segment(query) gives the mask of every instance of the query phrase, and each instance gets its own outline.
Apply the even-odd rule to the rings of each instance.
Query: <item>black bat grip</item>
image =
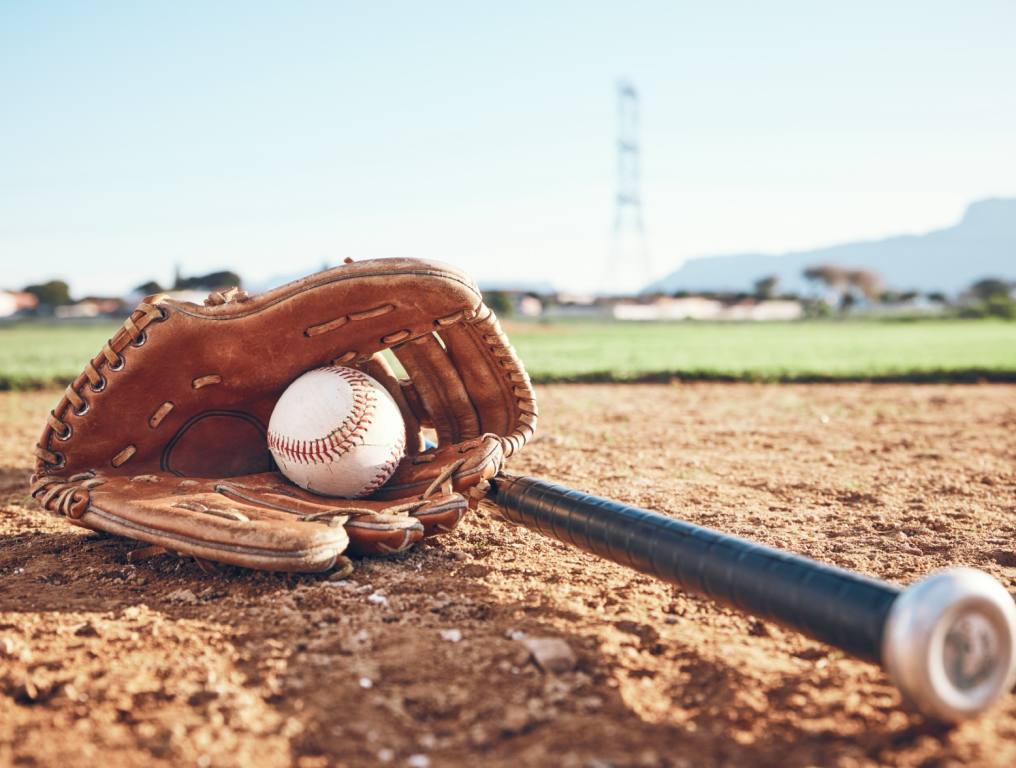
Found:
[[[491,497],[506,519],[609,560],[659,578],[761,618],[783,625],[860,658],[881,663],[882,636],[891,606],[902,590],[897,586],[690,523],[536,479],[502,474],[492,481]]]

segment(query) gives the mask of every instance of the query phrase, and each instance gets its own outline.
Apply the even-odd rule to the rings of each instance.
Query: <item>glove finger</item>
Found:
[[[460,496],[443,498],[440,504],[411,500],[408,504],[374,499],[349,499],[331,498],[310,493],[288,482],[275,472],[219,481],[215,485],[215,490],[227,498],[258,507],[264,515],[298,516],[302,521],[344,526],[349,539],[349,553],[356,555],[385,555],[405,551],[426,536],[441,532],[439,526],[454,525],[466,508],[466,501]]]
[[[393,352],[410,377],[422,406],[437,432],[439,446],[475,438],[481,434],[479,421],[465,385],[440,344],[433,335],[425,335],[412,340],[393,348]]]
[[[474,319],[442,328],[440,332],[447,358],[454,366],[470,397],[478,417],[481,431],[503,437],[505,457],[509,457],[519,450],[534,433],[538,414],[533,391],[529,378],[493,313],[482,304]]]
[[[440,494],[426,501],[417,499],[402,503],[387,501],[331,499],[310,494],[286,482],[275,472],[217,481],[181,478],[163,474],[103,477],[86,473],[73,483],[52,482],[39,490],[37,497],[52,509],[62,509],[77,525],[126,537],[205,560],[267,570],[286,571],[318,571],[330,569],[346,549],[357,555],[382,555],[403,552],[425,537],[453,530],[468,506],[460,494]]]
[[[468,508],[467,500],[459,493],[437,493],[421,504],[417,501],[410,501],[403,505],[389,505],[389,510],[407,506],[412,507],[407,516],[382,513],[352,517],[346,525],[350,540],[349,552],[355,555],[378,555],[393,554],[405,551],[422,539],[449,533],[457,526]]]
[[[490,479],[502,468],[504,457],[502,441],[493,435],[485,435],[468,442],[438,447],[415,456],[407,456],[402,460],[390,479],[373,494],[374,499],[424,498],[429,499],[443,484],[443,478],[448,480],[448,490],[465,492],[482,482]]]
[[[387,555],[401,553],[410,548],[424,537],[424,526],[421,521],[406,515],[394,515],[380,513],[353,517],[344,525],[350,541],[349,550],[351,554],[362,556],[369,555]]]
[[[126,537],[200,559],[258,569],[278,571],[322,571],[331,569],[349,544],[349,537],[343,526],[307,522],[298,511],[254,504],[235,496],[228,496],[216,490],[214,481],[186,479],[164,474],[134,476],[106,476],[87,473],[63,482],[49,477],[35,495],[49,508],[63,511],[77,525]],[[61,505],[64,498],[72,500],[70,504]]]
[[[424,451],[424,443],[420,420],[416,413],[409,403],[403,388],[387,360],[380,354],[376,354],[358,366],[362,371],[376,379],[391,394],[397,405],[405,423],[406,431],[406,453],[411,456]]]
[[[431,497],[428,503],[411,513],[424,526],[424,537],[428,538],[449,533],[454,530],[465,514],[468,507],[465,499],[457,493],[442,494]]]

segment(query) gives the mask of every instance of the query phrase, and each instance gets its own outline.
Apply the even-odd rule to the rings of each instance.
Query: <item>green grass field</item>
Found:
[[[119,324],[107,323],[82,325],[52,323],[19,323],[14,325],[0,326],[0,389],[19,389],[67,383],[81,372],[85,362],[97,354],[105,341],[117,330]]]
[[[1016,324],[1002,321],[931,320],[914,322],[684,323],[653,324],[603,323],[590,324],[510,325],[509,335],[536,380],[648,380],[672,378],[787,380],[974,380],[979,379],[1016,380]]]
[[[686,323],[650,324],[576,322],[548,324],[514,322],[507,325],[509,334],[535,381],[602,381],[657,380],[672,378],[787,380],[894,380],[937,381],[986,379],[1016,381],[1016,322],[950,320],[913,322],[818,322],[755,324]],[[64,384],[80,372],[85,361],[96,354],[117,326],[113,325],[22,324],[0,327],[0,390]]]

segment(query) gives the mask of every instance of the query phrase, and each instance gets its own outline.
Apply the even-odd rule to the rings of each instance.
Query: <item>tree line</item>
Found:
[[[820,286],[836,298],[841,311],[846,311],[859,302],[891,304],[914,300],[919,294],[915,291],[902,291],[887,290],[880,275],[873,270],[844,268],[834,264],[822,264],[806,267],[801,274],[809,283]],[[994,316],[1016,319],[1016,302],[1012,294],[1016,284],[1003,279],[991,277],[975,281],[961,296],[960,314],[964,316]],[[926,295],[929,301],[944,304],[949,300],[943,292],[933,292]]]
[[[241,287],[241,277],[235,272],[226,270],[213,272],[202,275],[187,277],[177,274],[172,284],[166,287],[153,280],[145,281],[132,291],[137,294],[149,295],[176,290],[217,290],[227,287]],[[42,283],[28,285],[23,288],[23,292],[33,295],[41,306],[54,307],[69,305],[75,303],[67,281],[56,279]]]

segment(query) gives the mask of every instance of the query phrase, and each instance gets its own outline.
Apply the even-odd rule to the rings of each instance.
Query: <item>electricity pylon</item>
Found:
[[[617,85],[617,187],[613,231],[604,291],[613,294],[632,293],[641,290],[651,281],[653,275],[644,222],[641,189],[641,154],[639,138],[639,101],[637,89],[630,81],[622,80]]]

